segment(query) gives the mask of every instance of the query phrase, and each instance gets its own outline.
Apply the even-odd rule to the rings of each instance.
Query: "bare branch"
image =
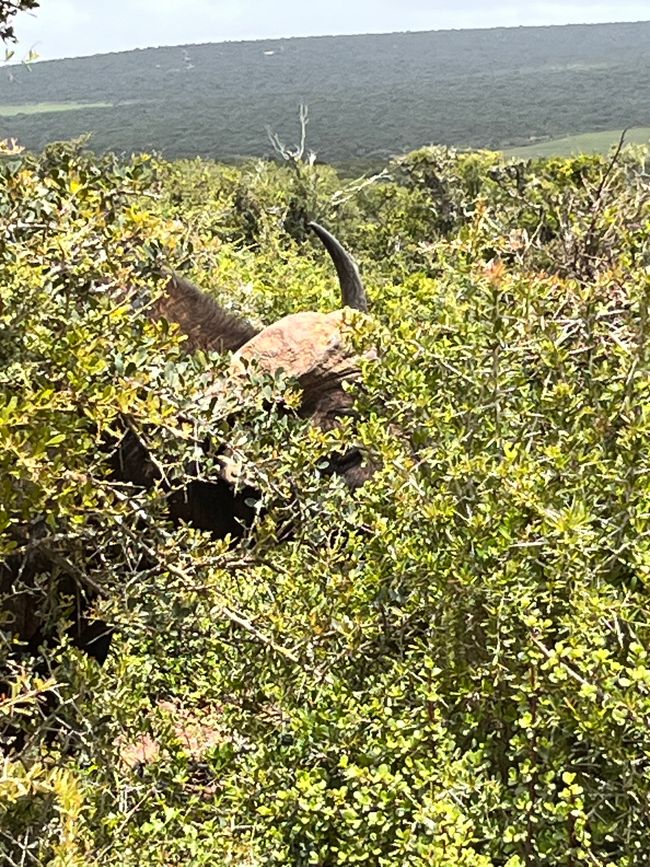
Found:
[[[307,126],[309,122],[308,109],[307,105],[301,104],[299,108],[300,138],[300,144],[293,146],[287,145],[280,138],[278,134],[269,126],[266,127],[267,136],[271,145],[278,156],[297,170],[301,164],[313,166],[316,159],[316,153],[312,151],[306,152],[307,145],[306,140],[306,136]]]

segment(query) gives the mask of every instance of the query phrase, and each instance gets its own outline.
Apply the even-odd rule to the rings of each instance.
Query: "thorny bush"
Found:
[[[457,865],[640,865],[647,861],[650,790],[649,537],[650,487],[648,187],[643,152],[516,164],[493,154],[429,148],[397,159],[376,182],[341,182],[328,167],[304,166],[299,176],[267,162],[231,169],[200,162],[169,165],[142,156],[125,165],[66,144],[37,157],[8,157],[0,168],[0,353],[0,550],[4,557],[22,546],[43,546],[82,588],[102,589],[95,606],[119,630],[108,661],[101,671],[61,639],[37,671],[24,659],[12,664],[13,687],[0,709],[28,733],[25,750],[4,763],[0,783],[0,846],[9,864]],[[358,420],[328,435],[275,408],[297,396],[283,377],[253,379],[243,391],[225,388],[209,406],[201,397],[206,384],[224,375],[228,359],[184,356],[179,336],[141,313],[160,288],[160,262],[179,266],[231,307],[262,323],[295,309],[333,309],[336,291],[323,253],[295,230],[300,210],[330,226],[359,257],[373,304],[376,327],[357,336],[377,345],[380,362],[367,365],[357,397]],[[166,523],[164,498],[109,482],[103,446],[126,417],[178,483],[200,437],[227,438],[253,474],[266,510],[249,535],[233,547]],[[382,469],[354,497],[322,473],[323,459],[343,440],[363,446]],[[69,605],[53,571],[22,591],[63,636]],[[61,703],[45,720],[39,712],[39,694],[54,682]],[[287,520],[296,528],[290,540],[274,541]]]

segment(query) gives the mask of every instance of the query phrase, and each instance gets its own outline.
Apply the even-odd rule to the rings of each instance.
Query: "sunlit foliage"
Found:
[[[125,165],[64,144],[36,157],[7,156],[0,167],[0,550],[3,556],[32,545],[55,565],[22,591],[62,637],[38,671],[26,660],[12,662],[13,690],[0,703],[0,714],[27,732],[23,755],[1,766],[0,845],[9,863],[127,865],[509,865],[643,864],[647,858],[650,790],[649,533],[648,187],[643,153],[507,164],[498,155],[427,148],[399,159],[375,182],[343,183],[330,168],[256,163],[235,169],[202,162],[164,164],[142,156]],[[359,417],[327,435],[280,408],[296,404],[295,389],[281,377],[229,384],[226,358],[185,357],[180,337],[142,312],[161,287],[159,264],[179,266],[228,306],[260,323],[294,310],[334,308],[337,288],[324,253],[304,232],[305,217],[325,222],[359,257],[375,318],[354,339],[376,346],[379,362],[367,362],[356,398]],[[170,478],[179,483],[200,439],[226,442],[238,452],[262,497],[263,511],[251,533],[233,547],[168,523],[161,491],[144,493],[109,480],[106,452],[127,423],[145,439]],[[118,629],[108,662],[101,670],[71,647],[64,634],[71,608],[67,576]],[[324,458],[343,442],[359,444],[381,468],[354,496],[323,472]],[[61,702],[43,718],[37,697],[54,682]],[[209,402],[202,395],[215,381],[223,386]]]

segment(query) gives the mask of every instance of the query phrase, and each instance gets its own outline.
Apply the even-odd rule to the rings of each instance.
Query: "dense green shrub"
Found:
[[[5,763],[0,780],[0,846],[15,863],[81,864],[394,865],[645,864],[648,850],[650,676],[647,584],[650,573],[649,516],[648,191],[641,153],[526,164],[504,163],[498,156],[429,149],[400,159],[376,182],[343,184],[327,167],[280,168],[264,162],[235,169],[195,162],[169,166],[142,157],[125,166],[60,145],[38,158],[12,157],[1,166],[0,326],[3,334],[0,474],[2,555],[30,542],[34,526],[81,583],[104,589],[97,608],[120,627],[109,661],[101,671],[64,643],[50,654],[60,699],[58,735],[45,747],[35,699],[47,679],[24,666],[0,712],[19,712],[31,736],[23,756]],[[261,322],[298,308],[332,309],[336,286],[322,252],[303,237],[296,215],[322,219],[353,247],[363,267],[375,317],[354,338],[377,346],[379,362],[368,362],[357,395],[358,419],[327,435],[274,408],[297,398],[282,376],[227,389],[208,406],[201,391],[227,369],[224,358],[185,358],[178,337],[133,309],[159,290],[158,264],[179,265],[235,309]],[[180,478],[198,431],[236,446],[269,508],[250,536],[232,548],[166,522],[160,495],[131,493],[107,482],[100,440],[126,416],[148,441],[172,478]],[[324,455],[352,440],[382,465],[373,480],[353,496],[321,472]],[[50,581],[30,590],[63,629],[67,601],[47,592]],[[274,541],[287,520],[296,528],[290,541]],[[143,572],[137,557],[146,548],[156,566]],[[140,766],[128,758],[128,743],[145,755]]]

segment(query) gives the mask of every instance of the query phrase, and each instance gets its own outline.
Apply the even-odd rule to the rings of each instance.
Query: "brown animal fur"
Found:
[[[186,346],[190,352],[200,349],[207,351],[225,352],[237,350],[260,331],[244,319],[226,311],[212,298],[186,279],[172,272],[164,294],[157,303],[153,313],[156,318],[164,318],[178,325],[183,334],[187,336]]]

